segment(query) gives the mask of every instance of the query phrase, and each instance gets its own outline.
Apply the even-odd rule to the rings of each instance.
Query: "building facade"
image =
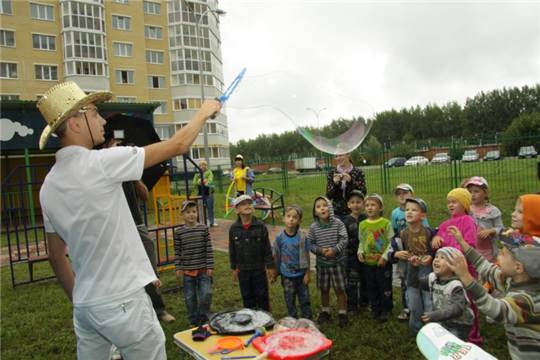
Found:
[[[73,80],[86,91],[109,90],[115,94],[113,102],[154,102],[159,104],[154,113],[154,125],[161,138],[166,139],[188,122],[200,106],[203,94],[207,98],[218,97],[223,90],[223,78],[219,28],[218,2],[214,0],[173,0],[169,1],[151,0],[46,0],[32,1],[0,0],[0,99],[36,100],[54,83]],[[227,117],[220,113],[216,118],[209,121],[207,127],[208,157],[212,168],[230,167]],[[190,149],[190,156],[195,160],[206,158],[203,132]]]

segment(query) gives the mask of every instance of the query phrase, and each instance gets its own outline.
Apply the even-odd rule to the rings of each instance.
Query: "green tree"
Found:
[[[510,125],[503,134],[502,138],[503,152],[505,155],[516,156],[520,147],[534,145],[537,151],[540,150],[540,112],[534,112],[536,113],[524,114],[514,119]]]

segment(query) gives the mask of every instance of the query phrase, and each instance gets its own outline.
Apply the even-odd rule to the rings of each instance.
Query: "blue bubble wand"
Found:
[[[214,99],[219,100],[222,106],[227,102],[229,98],[243,78],[245,74],[247,68],[243,68],[237,76],[222,95]],[[216,117],[217,113],[215,113],[209,118],[213,119]]]

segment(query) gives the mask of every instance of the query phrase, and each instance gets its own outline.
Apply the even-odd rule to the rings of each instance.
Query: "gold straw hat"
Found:
[[[67,119],[71,117],[84,107],[91,103],[97,103],[106,101],[112,98],[112,93],[107,91],[99,91],[88,95],[74,82],[64,82],[51,87],[42,97],[36,105],[44,118],[48,125],[44,129],[40,137],[39,146],[40,150],[43,150],[51,134]]]

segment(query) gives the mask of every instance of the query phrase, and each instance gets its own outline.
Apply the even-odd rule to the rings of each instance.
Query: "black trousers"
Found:
[[[346,272],[347,274],[346,284],[347,302],[347,309],[350,311],[355,311],[362,307],[366,307],[369,303],[368,293],[364,270],[365,265],[359,262],[355,254],[349,254],[348,256]]]
[[[368,295],[370,302],[372,312],[376,314],[386,313],[390,313],[393,307],[392,290],[392,264],[387,263],[385,267],[371,266],[364,266],[367,284]]]
[[[154,244],[152,239],[150,237],[146,226],[142,224],[137,226],[138,231],[144,247],[148,257],[157,276],[157,262]],[[165,305],[162,297],[159,293],[157,289],[154,284],[150,283],[145,286],[145,290],[149,296],[152,302],[153,307],[158,316],[162,314],[165,310]]]
[[[258,309],[270,312],[268,285],[265,269],[260,270],[243,270],[239,271],[238,276],[241,294],[245,308]]]

